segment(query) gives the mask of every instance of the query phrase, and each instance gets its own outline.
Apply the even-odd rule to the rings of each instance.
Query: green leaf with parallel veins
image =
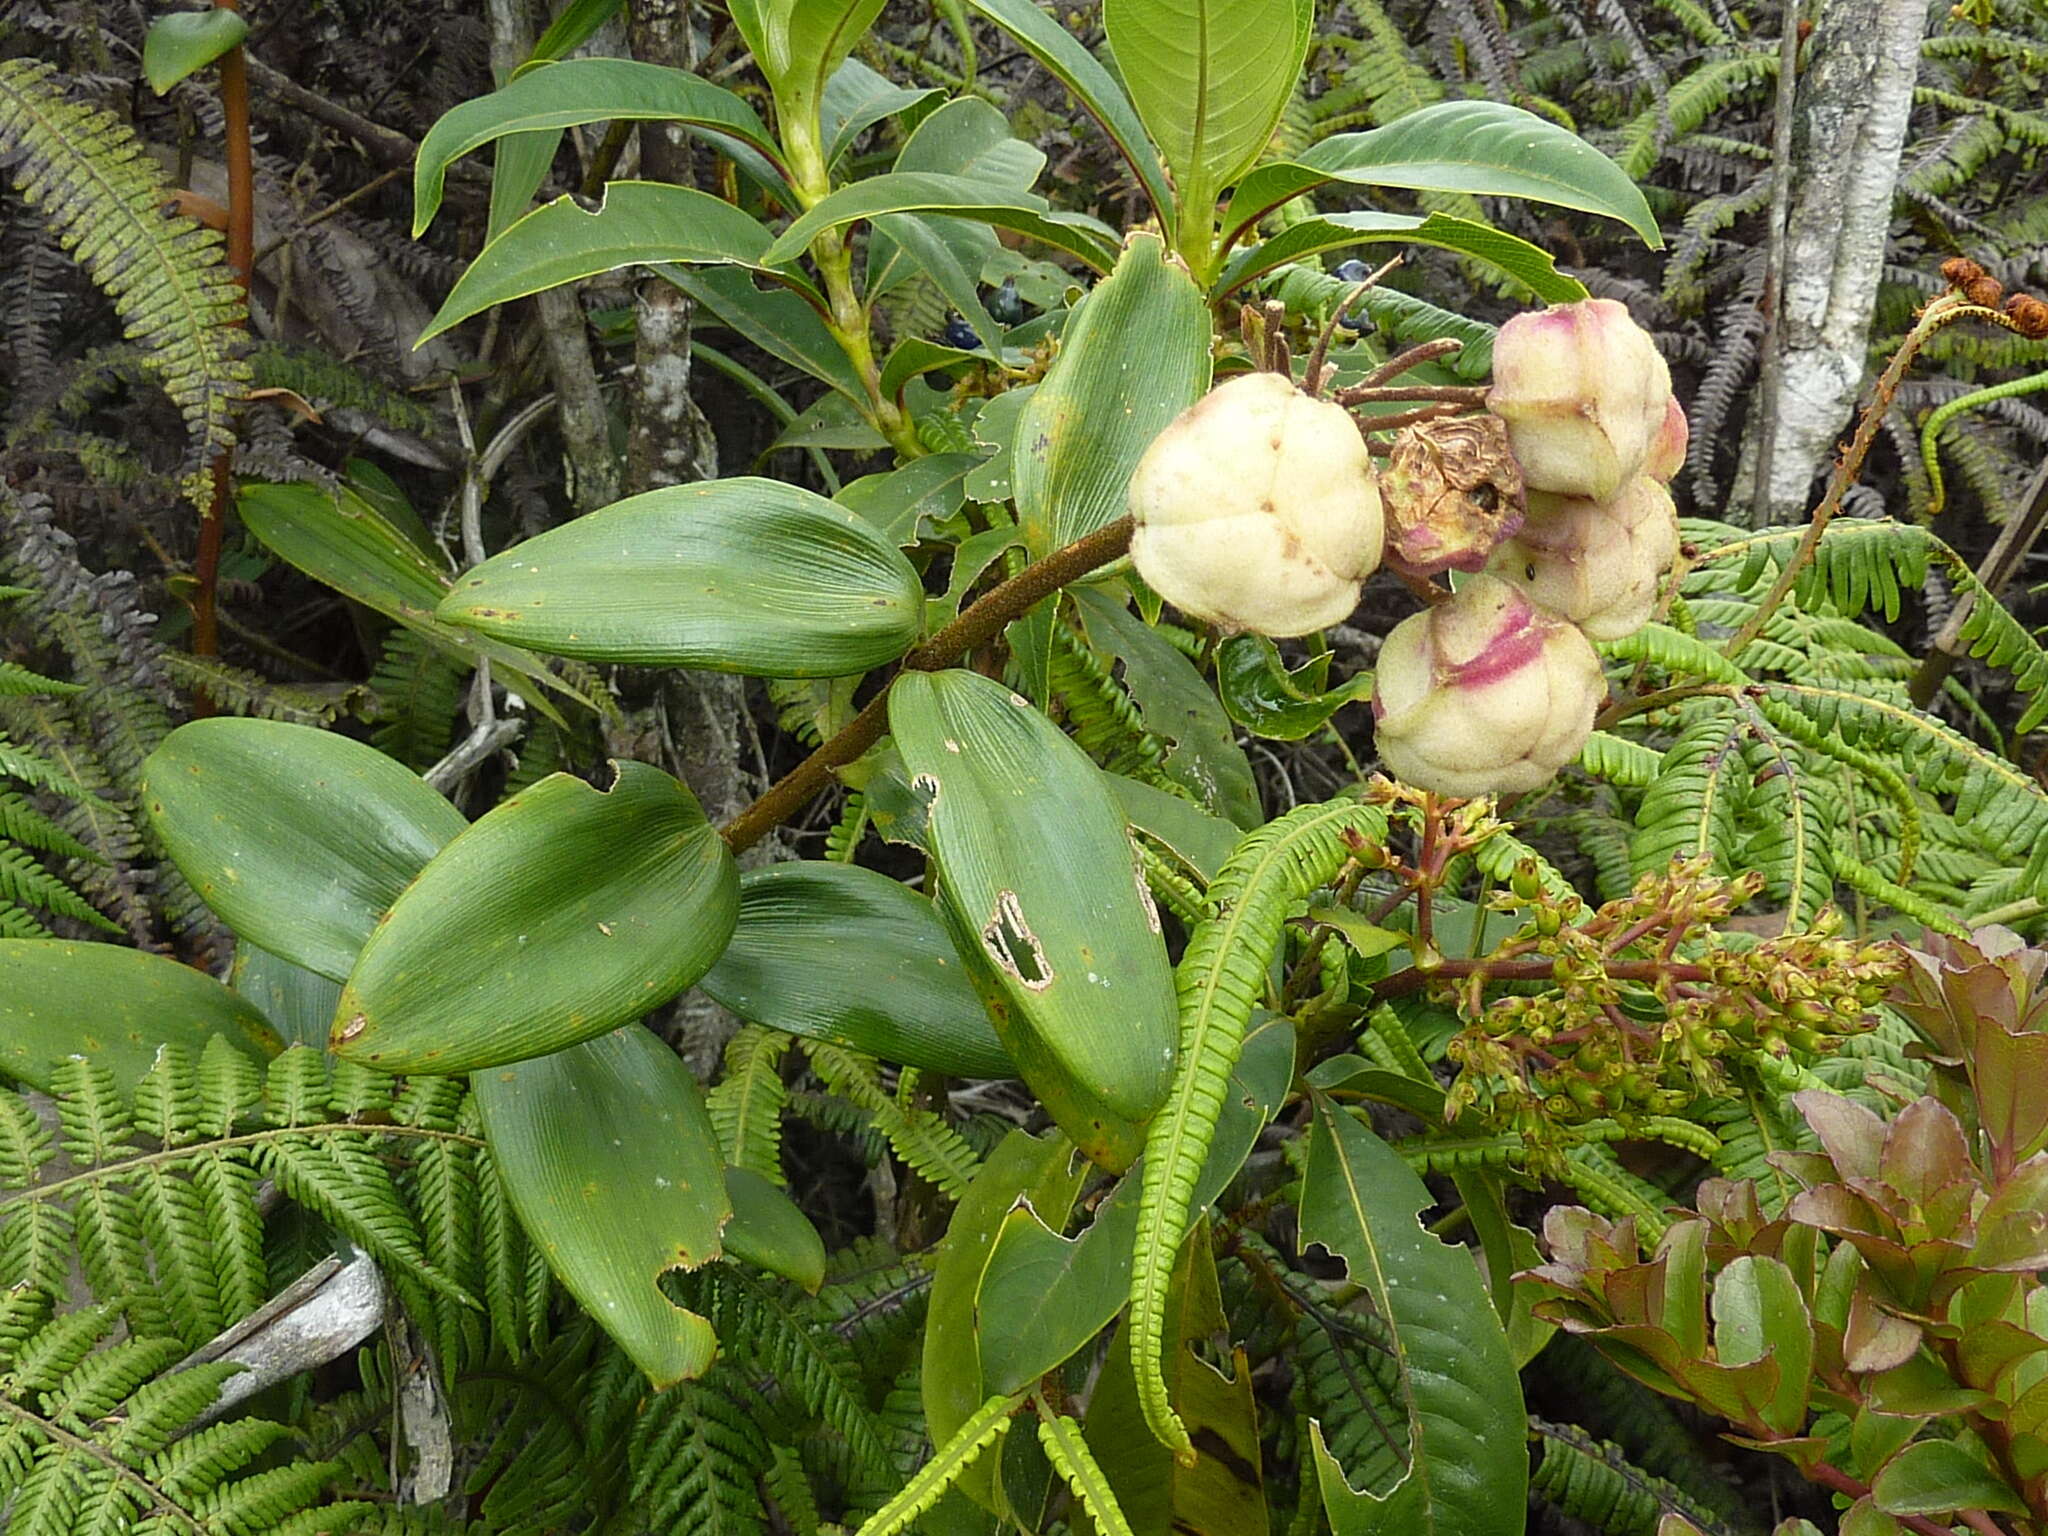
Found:
[[[726,846],[683,784],[650,765],[627,762],[603,791],[567,774],[555,774],[510,797],[448,844],[408,887],[365,946],[342,994],[330,1043],[338,1055],[389,1072],[452,1073],[520,1061],[599,1036],[646,1014],[693,983],[715,960],[732,933],[737,909],[737,876]]]
[[[1587,290],[1577,279],[1556,270],[1553,256],[1534,244],[1485,224],[1434,212],[1423,218],[1375,211],[1324,214],[1290,226],[1272,238],[1237,252],[1215,285],[1219,296],[1227,295],[1245,283],[1280,266],[1326,252],[1379,242],[1428,245],[1476,257],[1510,276],[1546,303],[1569,303],[1586,298]]]
[[[1116,258],[1115,231],[1083,214],[1052,211],[1044,198],[972,178],[905,171],[867,178],[833,192],[794,221],[755,264],[772,268],[795,260],[819,234],[888,213],[927,213],[969,217],[1023,234],[1072,254],[1099,271],[1107,271]]]
[[[218,1036],[259,1064],[282,1051],[284,1042],[254,1005],[203,973],[165,957],[113,945],[50,939],[0,939],[0,1073],[47,1092],[53,1066],[75,1055],[108,1067],[124,1092],[130,1092],[155,1063],[161,1045],[178,1045],[196,1061],[210,1038]]]
[[[570,1293],[660,1388],[702,1373],[711,1363],[717,1343],[708,1321],[669,1302],[659,1287],[660,1276],[676,1268],[695,1269],[721,1256],[720,1234],[732,1212],[718,1146],[695,1079],[677,1056],[643,1027],[634,1024],[549,1055],[476,1073],[470,1078],[494,1161],[522,1225]]]
[[[1017,1206],[1005,1217],[976,1295],[977,1334],[986,1384],[998,1391],[1020,1391],[1070,1358],[1111,1322],[1126,1300],[1138,1212],[1139,1180],[1128,1176],[1097,1209],[1091,1225],[1071,1241],[1058,1235],[1028,1206]],[[1196,1187],[1194,1210],[1204,1210],[1221,1195],[1286,1097],[1295,1062],[1295,1036],[1289,1020],[1269,1014],[1251,1031],[1223,1106],[1215,1136]]]
[[[1525,110],[1483,99],[1429,105],[1374,130],[1330,136],[1296,159],[1267,163],[1245,177],[1232,199],[1223,226],[1233,232],[1249,229],[1265,211],[1328,182],[1517,197],[1611,217],[1627,225],[1655,249],[1663,244],[1654,216],[1637,185],[1618,165],[1569,130]]]
[[[821,1235],[792,1199],[768,1179],[745,1167],[728,1166],[724,1172],[733,1215],[723,1231],[722,1246],[729,1256],[795,1282],[813,1295],[821,1288],[826,1272],[826,1253]]]
[[[1128,161],[1163,222],[1170,222],[1176,200],[1146,129],[1118,80],[1073,35],[1033,0],[967,0],[978,14],[1001,28],[1062,83],[1088,113],[1098,121]]]
[[[883,1060],[971,1078],[1011,1077],[1016,1074],[930,900],[872,869],[819,861],[794,861],[773,865],[741,876],[737,926],[725,951],[698,985],[738,1017],[781,1031],[840,1044]]]
[[[416,340],[416,346],[495,305],[628,266],[658,263],[732,264],[768,272],[790,286],[808,290],[808,283],[793,273],[777,272],[765,256],[771,235],[761,224],[723,199],[689,188],[653,182],[608,182],[600,208],[590,212],[567,194],[523,216],[489,243],[464,272],[440,310]]]
[[[215,8],[206,10],[173,12],[159,17],[148,27],[143,48],[143,73],[152,90],[160,97],[181,81],[224,56],[248,37],[249,29],[246,19],[233,9]]]
[[[1123,814],[1088,756],[1025,700],[976,673],[957,671],[900,676],[888,699],[891,729],[917,792],[930,802],[930,834],[948,914],[991,985],[997,1035],[1056,1120],[1084,1150],[1114,1166],[1126,1165],[1137,1149],[1136,1126],[1157,1108],[1170,1082],[1177,1031],[1172,979],[1157,915],[1141,882]],[[1105,1010],[1113,1011],[1116,1028],[1104,1028]]]
[[[1872,1484],[1871,1497],[1878,1508],[1892,1515],[1944,1516],[1956,1511],[1981,1510],[2024,1515],[2028,1508],[2020,1497],[1984,1460],[1954,1441],[1928,1440],[1914,1443],[1896,1455],[1879,1471]]]
[[[1211,318],[1202,294],[1182,264],[1155,234],[1133,234],[1113,272],[1085,297],[1066,323],[1059,353],[1018,419],[1013,444],[1012,478],[1021,526],[1031,549],[1040,557],[1125,516],[1129,481],[1140,457],[1158,434],[1207,390],[1210,379]]]
[[[143,763],[141,800],[153,829],[189,883],[236,935],[332,981],[345,981],[373,928],[432,857],[469,825],[465,817],[425,781],[382,752],[328,730],[256,719],[216,718],[191,722],[175,730]]]
[[[263,1013],[287,1046],[300,1045],[323,1050],[338,998],[340,983],[244,941],[238,942],[228,982]]]
[[[417,631],[466,662],[486,658],[506,673],[536,682],[587,705],[591,702],[529,652],[446,623],[434,611],[447,594],[452,578],[367,500],[345,486],[331,490],[309,483],[277,484],[250,482],[243,484],[237,508],[253,535],[289,564],[349,598]],[[541,713],[560,724],[562,716],[547,697],[528,691],[524,696]]]
[[[859,515],[801,488],[766,479],[744,477],[669,487],[635,496],[571,521],[491,558],[463,575],[437,611],[439,619],[525,646],[594,660],[675,665],[763,676],[824,677],[856,674],[901,655],[920,637],[925,594],[916,572],[891,539]]]
[[[744,144],[770,163],[780,158],[779,149],[753,109],[734,93],[676,69],[619,58],[580,58],[528,69],[499,90],[470,99],[440,116],[420,143],[414,177],[414,237],[429,228],[441,203],[447,168],[465,154],[504,136],[526,132],[553,131],[603,121],[674,121]]]
[[[1322,728],[1340,707],[1370,697],[1373,684],[1372,673],[1359,673],[1333,689],[1326,688],[1330,657],[1327,653],[1313,656],[1298,669],[1288,670],[1272,640],[1263,636],[1239,635],[1225,642],[1217,652],[1218,693],[1230,717],[1255,735],[1276,740],[1299,740]]]
[[[1313,19],[1313,0],[1105,0],[1102,19],[1130,96],[1187,202],[1189,217],[1209,221],[1215,193],[1236,181],[1265,149],[1299,79]],[[1179,248],[1190,248],[1186,231]]]
[[[1350,1279],[1368,1293],[1390,1348],[1395,1402],[1405,1413],[1405,1468],[1393,1486],[1353,1489],[1325,1443],[1320,1424],[1312,1424],[1313,1447],[1324,1504],[1336,1536],[1520,1536],[1526,1520],[1527,1457],[1521,1453],[1527,1426],[1515,1364],[1502,1326],[1466,1251],[1446,1245],[1422,1227],[1418,1215],[1436,1201],[1399,1155],[1334,1101],[1317,1092],[1300,1216],[1302,1242],[1319,1244],[1344,1262]]]

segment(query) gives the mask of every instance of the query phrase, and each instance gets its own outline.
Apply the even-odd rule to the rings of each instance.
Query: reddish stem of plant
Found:
[[[246,296],[251,286],[254,260],[253,169],[247,65],[242,46],[236,45],[220,59],[220,90],[224,113],[224,147],[228,185],[227,260]],[[223,448],[211,464],[211,499],[200,525],[194,570],[193,653],[204,658],[219,656],[217,592],[227,507],[233,489],[233,449]],[[195,714],[211,714],[211,702],[202,691],[194,699]],[[215,0],[216,9],[237,10],[236,0]]]
[[[1008,625],[1064,586],[1126,553],[1135,525],[1128,515],[1040,560],[988,592],[948,625],[904,657],[898,672],[941,670],[998,635]],[[887,684],[850,723],[720,829],[731,850],[742,852],[798,811],[829,782],[834,770],[855,760],[876,743],[887,730]]]
[[[1429,972],[1410,967],[1373,983],[1372,994],[1375,1001],[1411,994],[1438,980],[1478,977],[1484,982],[1542,981],[1554,978],[1556,961],[1546,959],[1519,961],[1490,961],[1483,959],[1445,958]],[[1609,962],[1604,968],[1607,975],[1616,980],[1652,983],[1666,979],[1680,982],[1709,980],[1710,972],[1697,965],[1646,960]]]

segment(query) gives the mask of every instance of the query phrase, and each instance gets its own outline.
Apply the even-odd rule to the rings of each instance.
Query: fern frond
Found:
[[[930,1510],[989,1447],[1008,1431],[1011,1415],[1023,1399],[1015,1397],[992,1397],[974,1412],[936,1454],[910,1478],[901,1491],[858,1529],[857,1536],[897,1536]]]
[[[185,418],[195,465],[233,443],[230,403],[247,389],[249,369],[239,350],[244,307],[240,291],[223,258],[221,236],[184,217],[167,218],[162,211],[170,192],[139,139],[111,113],[65,100],[50,64],[20,57],[0,63],[0,147],[25,198],[43,212],[64,246],[111,296],[131,338],[143,347],[150,367]]]
[[[760,1025],[743,1027],[725,1047],[725,1077],[707,1093],[707,1106],[728,1165],[748,1168],[780,1185],[785,1182],[780,1159],[781,1117],[788,1093],[780,1065],[793,1037]]]
[[[873,1061],[849,1049],[820,1040],[803,1040],[800,1044],[827,1087],[863,1111],[901,1159],[932,1184],[955,1199],[965,1191],[979,1165],[979,1159],[958,1132],[931,1109],[901,1104],[882,1086]]]
[[[1678,1487],[1632,1464],[1618,1445],[1597,1441],[1578,1428],[1532,1418],[1530,1427],[1542,1446],[1541,1458],[1531,1471],[1530,1492],[1568,1518],[1583,1522],[1611,1536],[1655,1536],[1665,1514],[1678,1515],[1711,1536],[1721,1536],[1727,1529],[1711,1512],[1700,1507]]]
[[[1167,1103],[1148,1126],[1131,1292],[1131,1352],[1141,1406],[1155,1435],[1184,1455],[1193,1449],[1185,1428],[1169,1402],[1161,1359],[1166,1333],[1166,1304],[1174,1260],[1191,1222],[1194,1188],[1243,1045],[1244,1033],[1293,909],[1314,888],[1331,880],[1351,855],[1350,838],[1382,843],[1387,830],[1384,812],[1353,800],[1300,807],[1242,838],[1207,893],[1214,916],[1196,929],[1176,970],[1181,1043]]]
[[[768,1526],[756,1480],[771,1464],[771,1449],[745,1404],[749,1395],[743,1383],[731,1379],[729,1371],[716,1370],[701,1380],[681,1383],[652,1396],[635,1425],[627,1453],[632,1475],[628,1495],[643,1510],[650,1529],[701,1532],[709,1536],[755,1536]]]
[[[1100,1467],[1081,1434],[1080,1425],[1070,1417],[1051,1411],[1041,1400],[1038,1437],[1054,1470],[1067,1484],[1101,1536],[1133,1536],[1132,1529]]]

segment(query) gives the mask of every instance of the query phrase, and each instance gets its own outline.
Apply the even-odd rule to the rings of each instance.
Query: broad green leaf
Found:
[[[914,262],[938,290],[948,305],[959,313],[977,337],[982,352],[993,359],[1002,356],[1004,331],[988,314],[980,296],[979,272],[985,252],[971,237],[978,233],[994,244],[993,232],[956,219],[894,213],[876,215],[872,225],[875,234]]]
[[[910,336],[897,343],[884,361],[880,377],[880,390],[885,397],[901,403],[905,389],[915,380],[932,371],[944,371],[955,377],[963,365],[975,362],[985,356],[985,349],[968,350],[946,346],[919,336]]]
[[[931,525],[956,514],[965,500],[965,479],[981,462],[980,455],[940,453],[923,456],[886,473],[865,476],[844,486],[834,500],[858,512],[898,547],[909,548],[930,534]]]
[[[826,87],[821,109],[821,127],[827,143],[825,158],[828,167],[835,166],[867,129],[940,93],[934,87],[902,87],[855,59],[849,58],[836,70]]]
[[[764,39],[766,54],[757,56],[774,89],[787,133],[791,118],[809,119],[819,111],[830,79],[864,37],[883,8],[884,0],[759,0],[769,23]]]
[[[728,850],[685,786],[649,764],[626,762],[605,790],[566,774],[554,774],[504,801],[447,845],[399,898],[360,954],[337,1008],[331,1046],[342,1057],[390,1072],[454,1073],[524,1060],[594,1038],[648,1013],[693,983],[715,960],[733,931],[738,879]]]
[[[52,1067],[71,1056],[96,1062],[110,1069],[123,1092],[130,1092],[154,1064],[162,1044],[180,1045],[196,1061],[209,1039],[218,1036],[259,1064],[282,1051],[284,1042],[254,1005],[210,976],[168,958],[114,945],[51,939],[0,939],[0,1074],[47,1091]]]
[[[785,449],[799,448],[810,450],[830,448],[859,452],[874,452],[887,448],[888,444],[865,411],[848,396],[824,394],[783,430],[764,452],[764,456]]]
[[[1715,1355],[1722,1366],[1739,1366],[1766,1359],[1777,1367],[1776,1391],[1752,1405],[1763,1422],[1778,1435],[1792,1435],[1804,1428],[1815,1346],[1807,1305],[1789,1268],[1775,1257],[1742,1254],[1728,1263],[1715,1280],[1711,1301]]]
[[[466,101],[439,117],[420,144],[414,175],[414,236],[428,229],[440,207],[448,165],[479,147],[510,134],[545,131],[557,135],[561,129],[604,121],[670,121],[735,139],[774,162],[780,153],[755,111],[735,94],[681,71],[626,59],[587,58],[567,60],[524,71],[501,89]]]
[[[1187,656],[1110,594],[1098,588],[1078,585],[1069,591],[1099,655],[1120,661],[1122,682],[1136,704],[1145,728],[1170,746],[1160,766],[1168,777],[1195,795],[1206,809],[1248,830],[1264,820],[1249,760],[1235,742],[1235,731],[1216,695]]]
[[[415,630],[469,663],[486,658],[505,673],[532,680],[586,704],[591,702],[529,652],[441,621],[434,612],[448,591],[452,578],[369,502],[345,486],[329,490],[313,483],[245,483],[237,505],[244,523],[261,542],[294,567],[352,599]],[[553,721],[562,719],[551,700],[528,691],[527,701]]]
[[[1130,476],[1150,442],[1209,386],[1211,326],[1208,305],[1184,266],[1155,234],[1133,234],[1112,274],[1086,295],[1067,323],[1059,353],[1018,419],[1011,472],[1021,527],[1034,554],[1041,557],[1124,516]]]
[[[631,1025],[548,1055],[473,1073],[471,1080],[491,1153],[521,1223],[570,1293],[660,1388],[702,1373],[713,1360],[717,1342],[708,1321],[671,1303],[660,1289],[660,1277],[675,1268],[693,1270],[721,1256],[720,1235],[732,1210],[718,1146],[695,1079],[679,1058],[642,1026]]]
[[[1029,192],[1043,170],[1048,156],[1038,146],[1016,136],[1010,118],[988,102],[972,97],[962,97],[949,102],[925,118],[906,140],[894,166],[894,171],[929,173],[959,177],[1021,192]]]
[[[1169,222],[1177,203],[1151,140],[1125,92],[1112,74],[1064,27],[1033,0],[968,0],[968,4],[981,16],[1001,28],[1062,83],[1084,109],[1097,120],[1128,161],[1163,222]]]
[[[1369,698],[1373,685],[1372,673],[1359,672],[1334,688],[1328,688],[1329,652],[1312,655],[1300,668],[1289,671],[1272,639],[1257,635],[1241,635],[1224,642],[1217,652],[1217,692],[1229,716],[1256,736],[1279,740],[1299,740],[1316,732],[1344,705]]]
[[[877,872],[851,865],[802,860],[772,865],[741,876],[737,926],[725,951],[699,983],[704,991],[741,1018],[793,1034],[832,1041],[886,1061],[972,1078],[1014,1077],[1016,1070],[997,1036],[930,900]]]
[[[723,1231],[722,1246],[729,1256],[790,1280],[814,1295],[822,1285],[827,1268],[824,1242],[813,1224],[787,1194],[763,1176],[746,1168],[728,1165],[724,1174],[733,1215]]]
[[[1173,1398],[1203,1452],[1187,1467],[1150,1433],[1139,1404],[1128,1329],[1118,1332],[1089,1402],[1087,1437],[1129,1522],[1131,1536],[1171,1536],[1196,1531],[1203,1536],[1266,1536],[1270,1529],[1261,1476],[1262,1450],[1250,1365],[1242,1348],[1232,1350],[1231,1373],[1225,1376],[1195,1351],[1229,1329],[1218,1286],[1213,1241],[1203,1223],[1179,1252],[1169,1292],[1165,1370]]]
[[[1186,200],[1186,217],[1208,223],[1216,192],[1236,181],[1267,147],[1281,113],[1297,86],[1313,20],[1313,0],[1105,0],[1102,19],[1129,95]],[[1179,246],[1189,249],[1188,233],[1184,231]]]
[[[784,288],[758,289],[749,270],[729,267],[695,268],[660,262],[652,270],[694,299],[726,326],[773,357],[827,383],[849,401],[865,401],[862,383],[813,305],[797,294]]]
[[[469,825],[461,813],[422,779],[382,752],[328,730],[256,719],[213,718],[181,725],[143,762],[141,804],[166,851],[196,891],[237,936],[334,982],[346,980],[375,925],[435,854]]]
[[[1163,846],[1185,870],[1204,885],[1213,879],[1234,848],[1240,828],[1178,796],[1123,775],[1104,774],[1131,826]]]
[[[593,37],[622,7],[622,0],[569,0],[535,45],[531,57],[538,61],[562,59]]]
[[[949,920],[971,948],[1000,1039],[1048,1110],[1083,1150],[1113,1166],[1126,1166],[1137,1150],[1137,1126],[1157,1108],[1170,1085],[1177,1029],[1172,979],[1157,915],[1141,880],[1122,812],[1087,754],[1025,700],[976,673],[957,671],[900,676],[888,699],[891,729],[916,791],[930,803],[930,834]]]
[[[1270,162],[1247,174],[1232,199],[1223,226],[1235,235],[1249,229],[1267,210],[1329,182],[1517,197],[1615,218],[1636,232],[1653,248],[1663,244],[1654,216],[1636,183],[1615,163],[1572,132],[1522,109],[1482,99],[1428,105],[1377,129],[1332,136],[1295,159]]]
[[[1114,232],[1097,220],[1082,214],[1052,211],[1044,198],[967,177],[914,172],[894,172],[861,180],[828,195],[791,224],[762,255],[747,264],[773,269],[795,260],[819,234],[888,213],[944,214],[975,218],[1067,251],[1101,272],[1113,264],[1116,251]]]
[[[415,342],[416,347],[470,317],[498,304],[624,267],[657,263],[734,264],[759,270],[771,270],[763,258],[770,234],[755,219],[718,197],[691,188],[651,182],[608,182],[601,205],[593,213],[567,194],[524,215],[487,244],[456,283],[447,300]],[[808,292],[808,284],[794,273],[772,273],[789,286]]]
[[[1311,1423],[1312,1446],[1323,1501],[1336,1536],[1521,1536],[1526,1519],[1526,1420],[1515,1366],[1506,1336],[1470,1257],[1424,1230],[1418,1216],[1436,1201],[1398,1154],[1329,1097],[1316,1093],[1300,1215],[1302,1243],[1316,1243],[1344,1262],[1350,1279],[1368,1294],[1390,1350],[1391,1394],[1406,1418],[1393,1432],[1405,1440],[1403,1469],[1393,1485],[1353,1488],[1327,1446],[1320,1423]]]
[[[229,980],[231,986],[264,1014],[285,1044],[323,1050],[340,991],[340,983],[245,941],[237,943]]]
[[[1091,1226],[1071,1240],[1062,1237],[1026,1205],[1014,1208],[1004,1220],[976,1295],[977,1333],[985,1381],[995,1391],[1018,1391],[1069,1359],[1114,1319],[1127,1297],[1138,1211],[1139,1180],[1128,1176],[1098,1208]],[[1212,1205],[1239,1170],[1262,1130],[1283,1103],[1294,1072],[1295,1040],[1290,1021],[1270,1014],[1250,1034],[1223,1105],[1216,1136],[1197,1182],[1194,1210]]]
[[[218,7],[201,11],[176,11],[156,17],[146,32],[142,59],[144,76],[153,91],[160,97],[181,81],[222,57],[246,39],[250,26],[238,11]]]
[[[1974,1454],[1954,1441],[1931,1439],[1914,1443],[1887,1462],[1872,1481],[1871,1496],[1878,1509],[1892,1515],[1944,1516],[1956,1511],[1979,1510],[2025,1515],[2027,1507],[2015,1490],[1990,1468],[1982,1454]]]
[[[1280,266],[1331,251],[1380,242],[1428,245],[1476,257],[1513,278],[1546,303],[1569,303],[1586,298],[1587,290],[1577,279],[1556,270],[1553,257],[1536,245],[1488,225],[1435,212],[1423,218],[1373,211],[1324,214],[1291,226],[1272,238],[1239,251],[1226,266],[1215,287],[1219,297]]]
[[[486,244],[496,239],[530,210],[561,146],[562,130],[554,129],[507,134],[493,145],[493,159],[486,233]]]
[[[919,1383],[927,1430],[933,1444],[944,1445],[991,1395],[985,1388],[975,1323],[975,1298],[990,1253],[1008,1213],[1020,1200],[1062,1227],[1081,1187],[1087,1165],[1075,1155],[1073,1144],[1056,1129],[1037,1139],[1014,1129],[997,1145],[953,1211],[946,1234],[938,1248],[925,1326]],[[961,1479],[962,1490],[985,1507],[994,1508],[996,1480],[985,1462]]]
[[[925,595],[917,573],[893,542],[858,514],[801,488],[762,478],[742,477],[665,488],[635,496],[568,522],[484,562],[460,577],[437,613],[442,621],[552,653],[608,661],[675,665],[762,676],[812,677],[853,675],[902,655],[920,636]]]

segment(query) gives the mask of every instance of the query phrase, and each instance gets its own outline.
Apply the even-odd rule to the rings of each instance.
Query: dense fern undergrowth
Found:
[[[757,287],[744,264],[602,271],[552,314],[523,287],[460,336],[413,344],[476,253],[530,204],[642,172],[781,220],[808,207],[733,114],[683,153],[586,113],[548,161],[530,132],[448,172],[448,215],[413,238],[412,160],[436,122],[551,46],[685,63],[766,119],[787,108],[725,6],[660,6],[526,5],[510,34],[482,6],[254,5],[256,282],[245,295],[210,210],[227,122],[209,69],[143,93],[144,17],[57,0],[0,18],[0,939],[121,947],[220,978],[271,1034],[259,1053],[131,1011],[57,1051],[21,1003],[0,1056],[0,1529],[23,1536],[541,1536],[545,1533],[1287,1533],[1424,1529],[1402,1503],[1444,1452],[1424,1354],[1440,1320],[1387,1289],[1409,1242],[1503,1353],[1508,1504],[1473,1534],[2040,1531],[2041,1469],[2008,1454],[1928,1313],[1885,1303],[1945,1370],[1936,1407],[1817,1398],[1804,1462],[1707,1392],[1687,1396],[1511,1277],[1563,1263],[1554,1212],[1581,1207],[1619,1247],[1804,1266],[1806,1318],[1826,1256],[1788,1214],[1836,1143],[1811,1098],[1893,1125],[1937,1100],[2003,1157],[1966,1055],[1898,1000],[1906,944],[2048,942],[2047,664],[2027,560],[2048,510],[2048,341],[1987,323],[1916,329],[1958,255],[2017,292],[2048,290],[2048,26],[2026,0],[1975,0],[1930,17],[1868,345],[1870,371],[1917,353],[1820,525],[1750,526],[1748,503],[1765,378],[1781,9],[1710,0],[1325,4],[1260,155],[1277,163],[1445,104],[1503,102],[1582,135],[1640,188],[1665,249],[1626,243],[1624,225],[1487,193],[1375,188],[1371,211],[1490,224],[1557,257],[1505,277],[1480,243],[1416,246],[1368,292],[1330,239],[1192,306],[1218,357],[1328,355],[1340,386],[1437,342],[1406,381],[1444,397],[1487,378],[1495,329],[1547,281],[1624,302],[1664,352],[1690,422],[1680,560],[1647,626],[1598,647],[1611,695],[1581,756],[1544,790],[1456,806],[1376,780],[1369,673],[1402,597],[1384,582],[1349,621],[1308,642],[1214,635],[1112,573],[976,639],[966,663],[1014,688],[1115,787],[1148,929],[1172,961],[1179,1072],[1111,1176],[1074,1155],[1066,1107],[981,1063],[1036,1069],[982,1019],[1011,1005],[984,957],[1030,928],[944,929],[938,781],[871,740],[765,847],[836,870],[807,899],[947,972],[885,974],[862,947],[743,954],[643,1022],[695,1070],[732,1220],[648,1283],[717,1342],[690,1378],[656,1384],[498,1163],[472,1077],[378,1072],[326,1047],[349,978],[265,953],[169,835],[144,767],[191,719],[261,720],[366,742],[477,822],[564,774],[612,792],[620,761],[673,769],[715,825],[857,723],[881,690],[857,676],[734,677],[547,656],[440,616],[459,572],[588,511],[592,441],[633,477],[661,454],[838,498],[916,556],[927,638],[1035,560],[1016,420],[1050,400],[1100,220],[1131,251],[1161,237],[1144,181],[1061,84],[1076,67],[1011,13],[1103,43],[1103,6],[892,4],[833,74],[831,182],[885,173],[954,93],[996,109],[990,164],[1049,161],[1036,246],[961,219],[885,211],[860,238],[865,395],[814,286]],[[1915,1499],[1859,1477],[1916,1436],[1974,1457],[1964,1493]],[[974,1020],[944,1066],[895,1060],[926,988]],[[1323,182],[1258,213],[1267,243],[1363,208],[1361,189]],[[2043,1350],[2038,1263],[1981,1306]],[[1390,1228],[1331,1216],[1332,1167],[1402,1208]],[[644,431],[655,377],[692,379],[663,436]],[[769,1002],[733,974],[738,962],[812,973]],[[775,894],[753,869],[736,878],[742,935]]]

